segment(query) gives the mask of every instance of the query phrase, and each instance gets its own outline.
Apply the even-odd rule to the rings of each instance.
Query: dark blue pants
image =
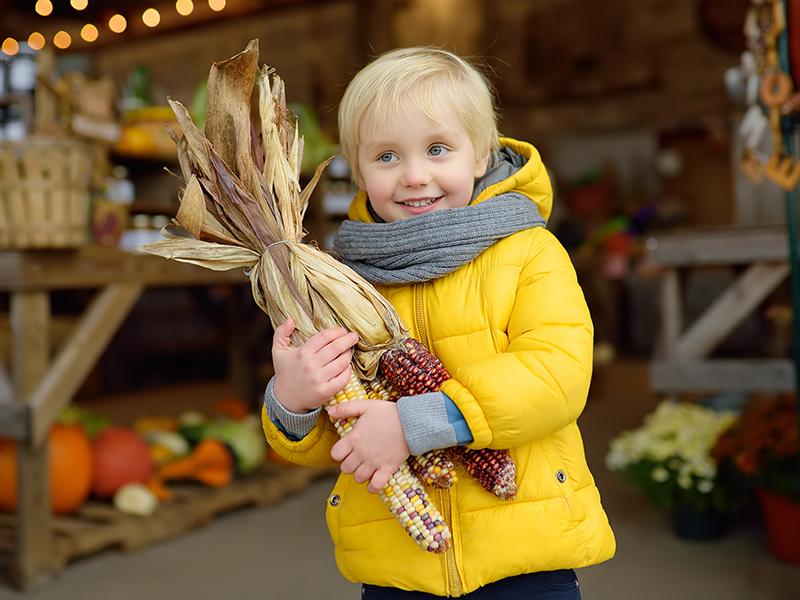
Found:
[[[580,592],[577,578],[573,570],[559,570],[517,576],[508,578],[489,584],[461,597],[464,600],[580,600]],[[418,592],[409,592],[393,588],[365,585],[362,588],[362,600],[431,600],[444,597]]]

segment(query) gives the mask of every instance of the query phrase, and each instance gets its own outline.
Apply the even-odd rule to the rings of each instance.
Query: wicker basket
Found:
[[[91,177],[91,152],[87,146],[77,141],[60,138],[33,137],[20,142],[0,142],[0,249],[49,248],[61,248],[81,246],[88,242],[89,192]]]

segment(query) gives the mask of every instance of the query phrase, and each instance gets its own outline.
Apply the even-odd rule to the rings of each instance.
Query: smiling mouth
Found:
[[[433,198],[428,198],[413,200],[402,202],[400,204],[411,207],[419,208],[423,207],[428,206],[440,199],[440,197],[431,197]]]

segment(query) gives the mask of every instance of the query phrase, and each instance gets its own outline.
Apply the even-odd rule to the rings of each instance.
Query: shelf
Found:
[[[177,153],[149,154],[136,154],[112,150],[110,157],[111,161],[113,162],[137,165],[157,167],[163,166],[174,167],[179,165]]]

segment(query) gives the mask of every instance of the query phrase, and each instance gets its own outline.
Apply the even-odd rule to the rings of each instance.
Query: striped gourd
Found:
[[[404,462],[392,476],[380,494],[381,499],[412,539],[424,550],[435,553],[442,553],[448,548],[451,534],[444,519],[426,493],[421,482],[412,472],[407,462]],[[325,409],[352,400],[364,400],[368,398],[368,393],[355,374],[352,374],[345,388],[325,404]],[[357,419],[350,418],[337,420],[331,419],[339,435],[343,437],[351,431]],[[384,390],[385,399],[389,399],[389,392]],[[368,386],[374,396],[379,394]]]
[[[401,348],[389,350],[383,354],[380,360],[381,371],[385,377],[400,394],[406,396],[438,391],[442,383],[451,377],[442,363],[421,344],[412,338],[405,338]],[[507,451],[490,449],[474,450],[458,447],[454,455],[465,468],[484,488],[503,499],[513,498],[516,494],[517,488],[515,480],[516,469],[512,459]]]

